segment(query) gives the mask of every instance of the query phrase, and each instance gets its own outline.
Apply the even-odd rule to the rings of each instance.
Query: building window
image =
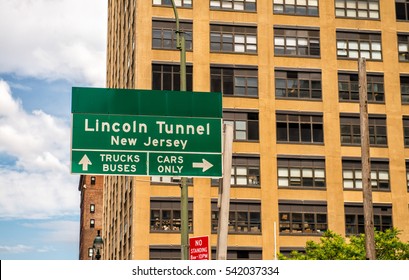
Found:
[[[180,91],[180,65],[158,64],[152,64],[152,90],[169,90]],[[186,87],[187,91],[192,91],[192,66],[186,65]]]
[[[90,204],[90,213],[95,213],[95,204]]]
[[[181,215],[180,208],[181,208],[179,200],[151,200],[150,207],[151,207],[150,228],[151,232],[160,232],[164,231],[166,232],[171,231],[180,232],[181,224]],[[193,205],[192,201],[189,201],[188,206],[188,221],[189,231],[192,232],[193,230]]]
[[[319,204],[315,204],[312,202],[308,202],[300,201],[300,203],[293,202],[279,201],[279,227],[280,235],[295,235],[299,234],[304,235],[310,235],[321,234],[326,231],[328,227],[327,220],[327,206],[321,203]]]
[[[234,156],[232,160],[231,181],[231,185],[236,186],[253,186],[260,187],[260,162],[259,158],[248,157]]]
[[[244,248],[236,247],[237,246],[230,248],[229,246],[227,249],[227,254],[226,259],[229,260],[262,260],[262,249],[255,248],[253,247],[249,248],[243,247]],[[216,254],[216,249],[212,248],[212,260],[216,260],[217,259]]]
[[[235,68],[223,67],[210,67],[211,77],[211,92],[222,92],[223,95],[230,96],[253,97],[258,97],[258,70],[256,69]]]
[[[364,58],[374,60],[382,60],[381,34],[371,33],[361,33],[345,32],[337,31],[337,52],[338,58],[342,58],[357,59],[361,57]]]
[[[149,255],[149,259],[152,260],[180,260],[181,258],[181,251],[180,246],[177,246],[173,245],[172,247],[168,246],[168,248],[165,246],[154,246],[156,247],[151,246],[150,248]],[[180,248],[175,248],[175,247],[179,247]]]
[[[346,235],[350,235],[365,234],[364,216],[362,204],[345,204],[345,221]],[[392,205],[378,205],[374,204],[373,208],[374,216],[374,225],[376,230],[380,231],[384,231],[393,227],[392,216]]]
[[[341,145],[360,145],[361,141],[360,122],[359,115],[355,116],[342,116],[342,114],[340,118],[341,140]],[[368,120],[369,126],[369,132],[370,144],[376,146],[387,146],[387,137],[386,116],[380,116],[370,115]]]
[[[342,164],[343,166],[343,187],[347,190],[357,189],[362,190],[362,168],[361,161],[357,160],[343,160]],[[389,174],[389,166],[388,162],[378,161],[371,161],[371,170],[370,177],[372,189],[375,191],[381,190],[384,191],[390,191]]]
[[[399,61],[404,62],[405,62],[409,61],[409,35],[405,34],[398,34],[398,47],[399,57]]]
[[[91,185],[95,185],[96,183],[96,177],[92,176],[91,175],[90,182],[91,180]]]
[[[409,162],[407,159],[406,162],[406,172],[407,186],[407,190],[409,193]]]
[[[210,0],[210,8],[213,9],[229,10],[246,11],[256,11],[256,0]]]
[[[318,0],[273,0],[273,4],[274,4],[273,8],[274,14],[282,14],[299,15],[318,16]]]
[[[258,157],[233,156],[232,160],[231,181],[231,185],[237,187],[260,187],[260,161]],[[219,186],[220,182],[220,179],[212,179],[211,182],[212,186]]]
[[[326,185],[325,180],[325,163],[324,159],[309,159],[305,158],[299,159],[282,158],[278,158],[278,187],[288,188],[325,188]]]
[[[308,72],[288,70],[275,70],[275,94],[276,98],[291,99],[316,99],[321,100],[322,96],[321,85],[321,73],[317,72]]]
[[[338,73],[338,79],[339,101],[359,101],[359,81],[358,74]],[[375,75],[367,74],[367,92],[368,102],[373,103],[384,103],[384,80],[383,75]]]
[[[305,254],[306,252],[305,247],[280,247],[279,250],[280,250],[280,254],[288,258],[290,258],[292,257],[292,253],[293,251],[297,251],[297,252]]]
[[[88,248],[88,257],[92,258],[94,254],[92,246],[91,248]]]
[[[229,233],[236,233],[257,234],[261,234],[261,206],[260,202],[243,202],[231,201],[230,204],[229,220],[229,224],[228,229]],[[217,233],[219,214],[219,210],[216,202],[212,202],[212,218],[211,222],[212,228],[212,233]]]
[[[291,113],[284,113],[278,112],[276,115],[277,142],[302,143],[311,143],[316,144],[323,143],[323,122],[322,115],[315,115]]]
[[[210,50],[213,52],[220,52],[243,53],[257,53],[257,28],[255,27],[236,26],[216,25],[210,25]]]
[[[399,20],[408,21],[409,19],[409,1],[407,0],[395,0],[396,14],[396,19]]]
[[[401,100],[403,104],[409,104],[409,76],[400,76],[400,82],[401,96]]]
[[[181,180],[181,177],[173,176],[174,177],[165,176],[167,177],[156,176],[152,176],[151,179],[151,183],[155,183],[170,184],[180,184]],[[192,177],[188,177],[187,180],[188,185],[193,185],[193,179]]]
[[[95,219],[90,219],[90,228],[94,228],[95,226]]]
[[[379,0],[336,0],[335,5],[335,12],[337,17],[361,18],[368,19],[379,19]]]
[[[175,5],[178,7],[191,8],[193,0],[175,0]],[[172,4],[171,0],[153,0],[152,4],[155,5],[168,6],[172,6]]]
[[[164,21],[154,20],[152,23],[152,48],[157,49],[168,49],[177,50],[177,43],[176,39],[177,35],[175,31],[176,31],[176,23],[173,21]],[[180,29],[183,33],[185,38],[185,42],[186,50],[192,50],[192,23],[180,22]]]
[[[280,55],[289,56],[305,56],[320,57],[320,45],[319,30],[292,29],[274,27],[274,54],[278,56]]]
[[[241,141],[259,141],[259,120],[258,113],[254,112],[223,112],[223,116],[224,124],[229,124],[233,126],[234,134],[234,140]]]
[[[403,118],[403,122],[404,138],[404,145],[405,147],[409,147],[409,116],[404,116]]]

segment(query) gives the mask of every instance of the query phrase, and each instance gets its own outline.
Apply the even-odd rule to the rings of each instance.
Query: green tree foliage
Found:
[[[329,230],[327,230],[320,239],[320,242],[308,241],[306,244],[306,248],[305,253],[293,251],[289,257],[280,254],[279,257],[282,260],[366,260],[365,247],[365,235],[363,234],[351,237],[347,239]],[[379,260],[409,260],[409,242],[405,243],[401,241],[398,236],[401,232],[396,229],[389,229],[383,232],[375,231],[375,236],[376,258]]]

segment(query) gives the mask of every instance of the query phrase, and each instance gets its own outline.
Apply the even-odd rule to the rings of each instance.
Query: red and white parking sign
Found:
[[[189,252],[190,251],[189,255],[190,255],[189,259],[192,260],[209,260],[209,237],[207,236],[203,236],[201,237],[194,237],[189,239],[190,248]]]

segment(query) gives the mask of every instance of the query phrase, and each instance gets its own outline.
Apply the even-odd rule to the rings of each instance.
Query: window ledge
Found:
[[[337,60],[353,61],[358,61],[358,58],[357,58],[341,57],[337,56]],[[383,59],[366,59],[366,61],[377,62],[381,62],[382,64],[383,60]]]
[[[361,188],[350,188],[352,189],[347,188],[343,188],[344,191],[349,191],[358,192],[356,191],[362,192],[363,189]],[[383,190],[379,189],[373,189],[372,187],[372,192],[376,192],[387,193],[392,191],[390,189],[386,190],[385,188],[385,190],[381,189]]]
[[[288,187],[278,186],[278,189],[293,190],[304,190],[321,191],[325,191],[327,190],[326,187],[305,187],[299,186],[301,187],[290,186]]]
[[[297,142],[289,142],[281,141],[277,141],[277,144],[294,145],[314,145],[323,146],[326,145],[322,142],[317,143]]]
[[[319,15],[305,15],[301,14],[289,13],[281,13],[273,12],[274,15],[279,16],[290,16],[303,17],[318,18],[319,18]]]
[[[298,233],[284,232],[280,232],[279,235],[282,236],[321,236],[325,233],[324,232],[314,233]]]
[[[294,55],[278,54],[274,54],[274,57],[284,57],[289,58],[287,57],[294,58],[306,58],[317,59],[321,59],[321,58],[320,54],[319,56],[313,55]]]
[[[214,7],[209,7],[210,12],[211,11],[220,12],[227,12],[244,13],[257,14],[257,10],[240,10],[230,9],[226,9]]]

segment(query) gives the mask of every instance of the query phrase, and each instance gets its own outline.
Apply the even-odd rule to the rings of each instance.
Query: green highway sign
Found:
[[[157,90],[125,89],[101,88],[92,88],[72,87],[72,108],[71,112],[74,114],[82,113],[120,115],[166,116],[187,117],[222,118],[222,96],[220,92],[161,91]]]
[[[147,152],[116,152],[94,151],[72,151],[72,173],[102,175],[106,174],[125,175],[147,175]]]
[[[221,119],[181,117],[143,116],[88,114],[73,114],[72,139],[72,149],[110,150],[143,151],[168,151],[191,152],[210,152],[221,153],[221,145],[222,123]]]
[[[72,151],[72,172],[82,174],[106,175],[151,176],[177,176],[200,177],[219,177],[222,173],[221,154],[202,154],[176,153],[138,152],[118,152],[96,151]]]
[[[222,98],[220,93],[186,92],[88,88],[72,88],[72,121],[71,172],[81,174],[114,175],[169,176],[196,177],[222,177]]]
[[[219,177],[222,172],[222,154],[193,154],[171,153],[149,153],[149,175],[164,176],[177,176],[200,177]]]

